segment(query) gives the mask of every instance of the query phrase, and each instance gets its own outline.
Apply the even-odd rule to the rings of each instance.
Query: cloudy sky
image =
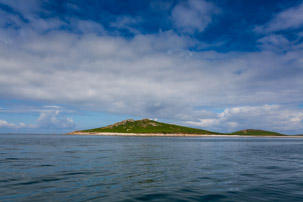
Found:
[[[0,0],[0,132],[10,132],[61,133],[75,130],[99,127],[129,118],[151,118],[169,123],[173,123],[222,132],[229,132],[249,128],[270,130],[288,134],[303,134],[303,0],[297,0],[166,0],[113,0],[109,1],[79,0],[25,0]]]

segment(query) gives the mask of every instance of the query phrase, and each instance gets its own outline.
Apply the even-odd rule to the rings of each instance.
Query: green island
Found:
[[[164,123],[148,119],[136,120],[128,119],[123,121],[110,125],[103,127],[85,130],[70,132],[69,135],[107,135],[142,136],[290,136],[275,132],[260,130],[250,129],[242,130],[231,133],[222,133],[204,130],[202,129],[193,128],[171,124]]]

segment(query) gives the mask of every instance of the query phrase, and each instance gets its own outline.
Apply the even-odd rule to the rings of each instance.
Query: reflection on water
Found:
[[[303,200],[303,138],[295,138],[207,137],[203,138],[183,137],[127,137],[93,136],[36,135],[22,135],[2,134],[0,138],[0,201],[37,200],[37,201],[50,200],[62,201],[71,200],[81,201],[85,200],[98,201],[122,201],[126,200],[135,201],[147,200],[156,201],[172,200],[201,201],[253,201],[260,200],[283,201],[296,201]]]

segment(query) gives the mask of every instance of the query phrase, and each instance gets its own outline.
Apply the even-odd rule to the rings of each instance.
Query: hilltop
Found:
[[[286,136],[279,133],[269,131],[249,129],[239,131],[231,133],[220,133],[201,129],[193,128],[171,124],[164,123],[148,119],[136,120],[128,119],[123,121],[110,125],[103,127],[85,130],[79,131],[75,131],[69,134],[86,134],[109,135],[113,134],[118,135],[139,135],[143,136],[145,135],[154,136],[152,135],[159,136],[183,136],[204,135],[211,135],[234,136]]]

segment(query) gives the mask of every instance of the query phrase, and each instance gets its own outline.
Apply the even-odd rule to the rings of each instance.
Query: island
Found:
[[[214,132],[206,130],[181,126],[173,124],[164,123],[156,121],[149,119],[136,120],[129,119],[110,125],[103,127],[85,130],[71,132],[66,134],[71,135],[102,135],[125,136],[195,136],[199,136],[203,137],[208,136],[251,136],[274,137],[291,137],[288,135],[280,134],[280,133],[262,130],[249,129],[237,131],[232,133],[224,133]]]

